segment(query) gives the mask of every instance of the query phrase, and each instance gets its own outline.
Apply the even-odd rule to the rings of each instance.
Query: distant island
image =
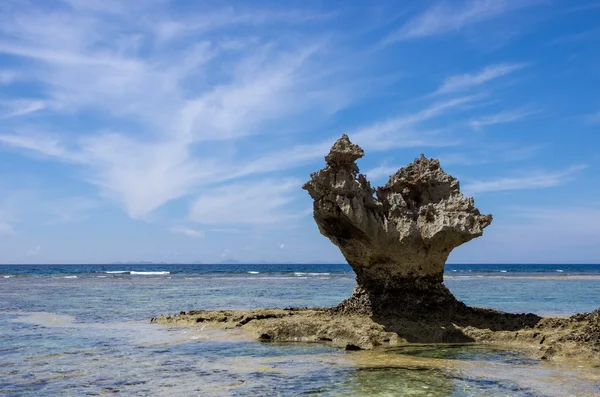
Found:
[[[240,264],[240,261],[233,259],[229,259],[225,260],[219,263],[222,264]]]

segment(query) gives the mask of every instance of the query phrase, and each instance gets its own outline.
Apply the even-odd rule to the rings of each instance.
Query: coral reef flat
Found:
[[[355,273],[357,284],[352,295],[335,307],[327,308],[190,311],[152,318],[151,322],[178,326],[210,325],[226,328],[242,328],[259,340],[287,342],[295,341],[332,343],[350,350],[368,350],[383,346],[398,346],[414,343],[485,343],[525,349],[541,359],[577,359],[600,364],[600,310],[564,318],[546,318],[533,314],[514,314],[488,309],[468,306],[454,297],[443,282],[445,262],[453,249],[483,235],[483,230],[491,224],[493,215],[484,215],[475,207],[474,199],[463,196],[457,179],[443,171],[438,160],[421,157],[392,175],[386,185],[373,189],[365,174],[360,174],[356,161],[364,155],[363,149],[352,143],[347,135],[342,135],[325,158],[327,166],[313,174],[304,186],[313,200],[313,215],[320,232],[337,246]]]
[[[181,312],[177,315],[165,315],[152,318],[150,322],[172,326],[194,327],[199,325],[227,329],[243,329],[250,337],[267,342],[316,342],[329,343],[351,350],[368,350],[383,347],[402,346],[414,343],[484,343],[525,350],[532,356],[543,359],[576,360],[600,366],[600,310],[586,314],[578,314],[567,318],[541,317],[531,314],[510,314],[488,309],[470,308],[471,313],[452,320],[436,317],[375,319],[365,314],[349,314],[326,308],[320,309],[282,309],[230,310],[208,310]]]

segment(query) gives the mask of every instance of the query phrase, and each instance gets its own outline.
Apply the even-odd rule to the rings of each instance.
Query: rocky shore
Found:
[[[330,343],[351,350],[363,350],[399,346],[411,343],[486,343],[525,350],[535,357],[543,359],[576,360],[592,365],[600,365],[600,309],[591,313],[574,315],[568,318],[540,317],[533,314],[510,314],[487,309],[471,308],[473,314],[452,321],[435,318],[395,318],[384,322],[378,321],[367,315],[342,313],[331,308],[315,309],[289,309],[226,310],[215,310],[182,312],[177,315],[165,315],[153,318],[150,322],[174,326],[194,327],[206,326],[224,329],[243,329],[251,338],[267,342],[313,342]]]
[[[453,249],[483,234],[483,229],[491,224],[493,216],[481,214],[474,204],[474,200],[461,195],[459,181],[443,171],[438,161],[422,156],[390,177],[387,185],[374,189],[365,175],[360,174],[356,161],[364,155],[363,150],[343,135],[333,146],[326,158],[326,166],[312,176],[303,187],[313,199],[313,213],[320,232],[338,247],[356,274],[357,285],[352,295],[334,308],[296,309],[263,309],[244,311],[219,310],[182,312],[178,315],[153,318],[152,322],[180,326],[210,325],[225,328],[242,328],[259,340],[288,342],[293,341],[334,343],[350,350],[365,349],[414,343],[490,343],[527,349],[534,355],[544,359],[574,358],[600,365],[600,309],[588,314],[578,314],[568,318],[543,318],[533,314],[511,314],[483,308],[469,307],[456,299],[443,283],[445,261]]]

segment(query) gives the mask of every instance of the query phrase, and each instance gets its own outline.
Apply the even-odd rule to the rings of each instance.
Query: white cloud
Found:
[[[590,3],[573,7],[566,10],[567,13],[577,12],[584,11],[592,10],[598,8],[600,8],[600,3],[598,2],[594,2]]]
[[[449,146],[455,144],[453,141],[442,138],[437,130],[425,130],[420,124],[433,119],[446,113],[451,110],[460,110],[464,106],[471,103],[479,97],[476,96],[469,96],[465,97],[454,98],[446,101],[435,103],[413,114],[409,114],[392,118],[382,122],[377,122],[349,133],[350,138],[366,150],[375,151],[387,150],[392,148]]]
[[[304,79],[299,74],[303,65],[311,55],[315,55],[316,47],[296,49],[295,54],[284,54],[279,59],[275,58],[267,62],[257,59],[249,59],[251,65],[240,68],[239,75],[233,83],[220,86],[186,103],[181,111],[181,126],[184,132],[191,134],[197,141],[232,139],[257,132],[257,127],[266,122],[296,113],[307,108],[316,109],[316,104],[301,91],[297,90],[296,79]]]
[[[201,17],[184,18],[179,20],[167,20],[159,21],[155,27],[155,31],[160,40],[164,41],[194,33],[200,33],[232,26],[252,26],[281,24],[281,23],[290,25],[301,24],[329,19],[335,16],[335,13],[312,13],[303,11],[291,10],[282,11],[268,10],[260,10],[256,9],[251,11],[237,10],[233,7],[227,7],[220,10],[214,11],[203,12]]]
[[[26,149],[43,155],[62,159],[64,161],[75,161],[75,155],[69,152],[61,143],[59,138],[53,137],[46,135],[30,133],[26,135],[22,134],[4,135],[0,135],[0,143],[21,149]]]
[[[589,115],[588,114],[585,118],[587,122],[594,124],[600,124],[600,111],[597,112]]]
[[[177,234],[181,234],[189,237],[196,238],[204,238],[206,232],[180,226],[175,226],[170,228],[170,232]]]
[[[397,167],[385,165],[382,165],[371,169],[365,172],[363,172],[370,181],[378,180],[384,178],[386,179],[397,172],[401,167]]]
[[[0,234],[12,234],[14,231],[13,226],[8,222],[0,220]]]
[[[468,73],[452,76],[446,79],[439,89],[434,94],[434,95],[454,93],[471,89],[484,84],[488,82],[519,70],[528,65],[524,63],[503,63],[499,64],[489,65],[477,73]]]
[[[67,197],[55,199],[45,199],[37,195],[34,201],[41,202],[41,204],[36,204],[37,210],[49,218],[48,224],[66,223],[77,222],[87,219],[90,215],[90,213],[98,208],[100,204],[95,200],[84,197]]]
[[[85,168],[87,181],[99,187],[103,195],[119,203],[131,218],[142,219],[167,202],[193,193],[219,182],[247,175],[277,170],[282,161],[281,154],[277,149],[256,158],[248,158],[263,151],[258,143],[242,157],[232,149],[245,136],[260,134],[278,134],[282,129],[280,120],[309,115],[304,121],[325,118],[355,98],[348,80],[337,71],[344,59],[332,59],[331,49],[317,38],[301,41],[287,41],[283,34],[269,42],[233,33],[228,41],[243,40],[245,45],[221,45],[221,41],[209,37],[168,46],[156,41],[155,23],[169,19],[159,2],[150,4],[144,11],[151,23],[139,22],[139,15],[119,2],[85,2],[70,0],[71,9],[59,9],[49,14],[38,9],[25,7],[17,18],[0,18],[0,32],[5,34],[0,43],[0,52],[31,60],[29,72],[43,87],[52,115],[101,114],[110,130],[97,127],[92,130],[56,131],[48,124],[48,130],[13,127],[0,133],[0,142],[16,148],[26,149]],[[233,8],[225,8],[225,18],[209,20],[209,30],[238,25],[288,22],[297,17],[306,21],[326,17],[289,10],[280,13],[253,9],[241,14]],[[42,108],[45,101],[32,100],[4,113],[0,108],[0,117],[24,116]],[[306,162],[315,155],[292,149],[294,157]],[[187,31],[171,30],[170,39],[176,38]],[[106,18],[106,13],[119,14],[118,18]],[[152,49],[141,54],[141,46]]]
[[[240,177],[252,174],[283,170],[293,168],[324,158],[329,151],[336,138],[332,138],[325,141],[314,144],[303,144],[294,146],[288,149],[277,150],[272,153],[248,160],[240,169],[235,172],[235,177]]]
[[[516,162],[528,160],[535,156],[545,146],[537,145],[530,145],[528,146],[509,144],[496,143],[495,145],[483,148],[473,149],[466,152],[449,152],[441,154],[437,157],[442,167],[450,165],[459,165],[468,166],[493,163],[499,163]]]
[[[594,39],[598,37],[600,32],[600,29],[596,28],[588,30],[577,33],[565,35],[556,38],[546,43],[546,45],[550,46],[566,44],[572,45],[574,43],[585,41],[590,39]],[[598,5],[600,8],[600,3]]]
[[[278,13],[250,9],[242,13],[235,9],[224,9],[225,18],[199,21],[200,26],[185,25],[186,19],[172,20],[174,16],[163,12],[160,2],[151,3],[145,13],[149,19],[141,23],[133,5],[111,2],[69,0],[70,7],[58,9],[49,14],[34,8],[25,8],[18,18],[0,18],[0,52],[28,60],[27,74],[39,82],[48,114],[52,116],[87,116],[104,120],[92,129],[57,130],[50,124],[36,123],[36,129],[24,124],[0,132],[0,143],[13,148],[24,149],[76,167],[85,180],[98,188],[103,196],[119,204],[132,219],[144,219],[169,201],[184,197],[199,196],[190,211],[190,220],[211,224],[262,224],[296,219],[301,215],[284,210],[301,184],[296,181],[254,180],[250,176],[292,169],[322,159],[340,132],[320,138],[314,144],[315,136],[292,135],[289,131],[306,133],[311,123],[328,120],[331,115],[365,93],[355,92],[352,70],[361,71],[361,62],[347,62],[353,57],[328,40],[311,36],[305,40],[289,39],[283,34],[265,40],[258,36],[249,37],[234,30],[225,35],[211,36],[207,32],[235,26],[288,22],[293,10]],[[474,105],[480,96],[465,96],[431,104],[414,112],[371,123],[349,132],[352,140],[372,152],[408,147],[441,147],[457,144],[447,131],[428,127],[427,123],[452,112],[459,113]],[[441,89],[445,93],[462,91],[523,67],[517,64],[491,65],[480,73],[447,79]],[[327,16],[299,13],[308,21]],[[303,142],[282,150],[280,142]],[[261,135],[261,139],[248,139],[253,135]],[[186,40],[193,32],[195,40]]]
[[[540,114],[541,112],[540,110],[536,110],[520,108],[520,109],[509,110],[490,115],[480,117],[473,119],[469,122],[472,128],[478,130],[484,127],[515,122],[522,120],[530,116]]]
[[[567,182],[578,172],[588,167],[584,165],[576,165],[568,168],[562,171],[548,172],[549,171],[537,172],[533,172],[522,176],[512,177],[504,177],[487,181],[469,181],[463,187],[463,192],[467,195],[489,192],[534,189],[547,188],[557,186]]]
[[[28,256],[37,256],[40,251],[41,247],[41,245],[37,245],[36,247],[27,251],[25,255]]]
[[[479,98],[479,96],[467,96],[449,99],[441,102],[436,102],[412,114],[406,114],[388,119],[384,121],[377,121],[349,132],[350,138],[368,151],[383,151],[394,148],[409,147],[440,147],[454,145],[455,141],[442,138],[438,131],[423,130],[421,124],[454,110],[461,111],[467,106]],[[314,144],[302,144],[278,150],[249,159],[243,163],[233,167],[229,178],[233,179],[251,175],[296,168],[323,159],[339,135],[330,138]]]
[[[16,71],[10,70],[0,70],[0,85],[10,84],[18,79],[19,75]]]
[[[497,263],[497,258],[489,253],[499,249],[502,253],[502,260],[507,263],[597,263],[600,253],[597,237],[600,233],[600,206],[592,204],[583,205],[545,206],[525,207],[507,207],[502,212],[510,216],[496,216],[491,226],[485,230],[483,237],[476,240],[452,254],[452,262],[457,263]]]
[[[293,179],[286,180],[267,180],[255,182],[241,182],[214,189],[200,195],[193,205],[189,214],[190,220],[204,224],[261,224],[278,223],[297,219],[303,215],[287,209],[294,199],[294,191],[300,191],[301,182]]]
[[[87,11],[98,12],[105,12],[114,14],[118,14],[126,12],[127,10],[124,6],[123,2],[119,0],[61,0],[66,3],[73,8]]]
[[[129,216],[135,219],[143,218],[168,201],[189,194],[202,178],[211,178],[218,170],[211,161],[201,162],[192,157],[188,146],[177,142],[167,142],[145,143],[129,139],[121,135],[107,135],[86,139],[81,155],[83,163],[93,171],[90,181],[100,187],[104,195],[121,203]]]
[[[459,3],[453,2],[438,3],[431,7],[423,13],[409,21],[399,30],[391,34],[385,39],[385,43],[388,44],[400,41],[421,38],[449,33],[454,33],[469,26],[503,16],[508,13],[540,2],[535,0],[524,0],[520,1],[504,0],[467,0]]]
[[[31,186],[27,183],[23,184],[27,187],[20,186],[21,176],[13,178],[5,178],[0,181],[0,233],[8,233],[19,232],[19,224],[32,223],[36,226],[44,225],[45,226],[76,222],[87,219],[101,204],[97,201],[83,196],[57,196],[55,192],[42,190]]]
[[[10,234],[14,233],[14,226],[18,219],[19,208],[18,204],[20,201],[20,195],[13,192],[9,192],[4,186],[0,186],[2,193],[0,196],[0,234]]]
[[[45,109],[47,106],[44,101],[36,100],[13,100],[7,101],[0,102],[0,119],[5,119],[22,116],[25,116],[38,111]]]
[[[285,248],[285,244],[284,243],[280,243],[279,246],[280,249],[284,249]]]

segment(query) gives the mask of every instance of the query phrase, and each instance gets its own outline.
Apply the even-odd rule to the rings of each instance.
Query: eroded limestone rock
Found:
[[[392,312],[417,313],[439,309],[450,311],[464,308],[442,284],[445,261],[454,248],[479,236],[492,220],[492,215],[482,215],[474,205],[474,200],[461,195],[458,180],[442,170],[438,160],[421,157],[392,175],[385,186],[373,189],[365,175],[361,174],[355,162],[365,154],[358,145],[351,143],[347,135],[343,135],[333,146],[326,158],[326,167],[311,175],[311,179],[303,186],[314,200],[314,218],[322,234],[330,239],[340,250],[356,274],[358,285],[352,297],[338,307],[343,311],[373,312],[381,314]]]
[[[353,295],[335,308],[231,310],[200,310],[153,318],[151,322],[174,326],[210,326],[247,331],[254,338],[263,341],[291,342],[295,341],[332,343],[350,350],[402,345],[410,343],[457,343],[476,342],[528,349],[539,358],[577,358],[595,366],[600,360],[600,310],[567,318],[543,318],[533,314],[514,314],[467,306],[456,300],[443,284],[444,264],[452,249],[480,235],[492,219],[491,215],[481,215],[474,205],[473,199],[462,197],[457,180],[443,171],[437,161],[421,157],[392,176],[385,186],[374,190],[354,162],[365,154],[344,135],[333,147],[326,159],[328,166],[311,176],[311,180],[304,186],[314,200],[314,217],[322,233],[338,246],[356,273],[358,285]]]

